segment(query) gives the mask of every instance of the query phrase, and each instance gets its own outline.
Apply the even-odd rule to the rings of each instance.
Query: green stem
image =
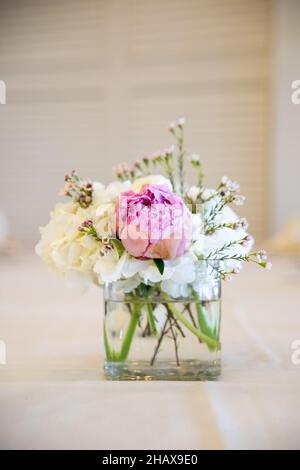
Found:
[[[127,359],[132,341],[134,336],[135,330],[138,323],[139,315],[141,307],[141,305],[139,304],[134,304],[133,307],[131,316],[127,331],[122,344],[120,352],[115,356],[114,360],[118,362],[123,362]]]
[[[181,129],[180,135],[178,139],[179,157],[178,155],[179,173],[180,193],[182,197],[184,194],[184,159],[183,140],[183,129]]]
[[[218,340],[219,338],[209,324],[207,320],[208,317],[207,312],[205,308],[201,303],[200,298],[197,292],[193,290],[192,292],[194,299],[195,297],[196,304],[195,302],[196,307],[198,322],[201,331],[206,335],[212,338],[213,339]],[[208,346],[210,350],[215,350],[209,344]]]
[[[219,350],[220,348],[220,343],[218,340],[214,339],[203,333],[197,328],[190,324],[189,322],[179,310],[170,302],[168,305],[172,313],[178,321],[179,321],[192,333],[214,350]],[[162,292],[162,294],[165,298],[166,300],[170,301],[170,299],[168,295]]]
[[[170,181],[173,191],[175,191],[174,171],[173,164],[173,154],[171,154],[167,159],[165,162],[165,168],[167,175],[167,176]]]
[[[214,337],[214,335],[210,326],[207,321],[207,313],[205,307],[201,305],[201,302],[199,296],[197,292],[193,290],[192,293],[194,298],[196,302],[196,308],[198,320],[198,323],[200,328],[206,335]]]
[[[105,322],[104,320],[103,330],[104,344],[106,356],[107,361],[111,362],[112,360],[113,362],[113,357],[114,355],[110,348],[108,340],[107,335],[105,324]]]
[[[147,310],[147,314],[150,327],[151,335],[156,336],[157,332],[155,321],[155,320],[151,303],[147,303],[146,306]]]

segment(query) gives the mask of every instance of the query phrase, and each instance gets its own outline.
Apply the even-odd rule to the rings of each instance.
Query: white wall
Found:
[[[112,178],[111,166],[127,159],[131,160],[170,144],[170,138],[166,129],[167,124],[181,115],[187,118],[187,151],[202,154],[208,185],[216,185],[224,173],[240,182],[248,202],[240,212],[249,219],[251,231],[257,239],[266,235],[266,179],[269,175],[266,166],[268,121],[267,116],[269,81],[269,30],[270,0],[26,0],[0,0],[0,77],[7,83],[7,104],[0,107],[0,207],[7,215],[13,235],[29,242],[38,239],[38,226],[48,222],[48,214],[57,200],[57,192],[63,181],[64,174],[74,168],[84,177],[107,182]]]
[[[274,173],[271,204],[272,212],[272,230],[280,230],[289,218],[300,215],[300,104],[296,105],[292,103],[291,98],[292,90],[291,85],[294,80],[300,80],[300,0],[277,0],[275,5],[274,32],[274,86],[272,95],[274,115],[273,138],[272,148],[273,154],[272,160]]]

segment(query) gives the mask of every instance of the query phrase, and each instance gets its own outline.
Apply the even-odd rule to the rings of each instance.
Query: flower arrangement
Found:
[[[36,248],[37,253],[53,271],[60,274],[69,282],[86,286],[92,283],[113,287],[114,295],[124,294],[127,302],[131,303],[129,325],[119,336],[125,336],[119,352],[113,351],[108,342],[107,333],[104,338],[107,361],[119,363],[127,360],[132,340],[141,316],[141,298],[146,299],[146,334],[156,338],[158,351],[165,336],[169,335],[175,345],[176,362],[179,366],[178,351],[178,336],[187,330],[210,349],[216,351],[220,348],[219,335],[209,323],[203,299],[203,273],[209,269],[209,275],[228,281],[241,270],[244,263],[253,262],[266,269],[271,267],[264,250],[252,250],[254,239],[247,231],[248,227],[246,219],[238,216],[230,206],[244,204],[245,197],[241,195],[239,185],[224,175],[216,189],[204,187],[204,173],[199,155],[187,156],[184,146],[184,118],[169,126],[169,130],[176,143],[163,151],[136,161],[130,165],[124,163],[114,168],[117,180],[105,187],[102,183],[81,179],[75,171],[65,177],[65,185],[61,193],[70,199],[56,206],[47,225],[41,229],[41,239]],[[177,301],[187,303],[189,298],[195,300],[198,323],[191,313],[189,319],[173,304]],[[189,187],[184,177],[187,160],[193,169],[195,184]],[[153,303],[156,297],[165,308],[155,309]]]

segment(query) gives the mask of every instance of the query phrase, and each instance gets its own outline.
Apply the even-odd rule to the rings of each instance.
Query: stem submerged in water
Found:
[[[201,303],[198,293],[193,290],[193,295],[197,314],[196,321],[190,309],[190,305],[186,306],[184,310],[188,309],[190,315],[190,319],[185,316],[175,304],[168,294],[160,290],[160,295],[164,298],[160,301],[167,308],[167,317],[159,336],[150,364],[153,365],[159,352],[160,347],[163,340],[170,330],[175,347],[176,364],[180,365],[178,353],[178,342],[177,333],[184,337],[186,336],[182,325],[194,335],[198,338],[200,342],[206,343],[209,351],[216,351],[220,350],[219,333],[218,328],[211,326],[208,320],[208,315],[206,309]],[[147,331],[151,336],[157,336],[157,328],[151,302],[148,295],[145,301],[133,302],[128,305],[128,309],[130,313],[130,318],[124,338],[119,351],[115,351],[110,347],[105,326],[104,327],[104,343],[106,354],[106,358],[108,362],[125,362],[128,357],[132,343],[140,317],[140,313],[143,307],[146,306],[147,318],[148,322]],[[166,327],[169,323],[169,328]]]
[[[130,348],[134,335],[136,327],[138,322],[141,305],[139,304],[134,304],[132,310],[131,318],[129,324],[126,334],[124,338],[120,352],[117,356],[117,360],[121,362],[125,361],[127,359]]]
[[[104,326],[104,341],[106,356],[107,361],[112,362],[122,362],[126,361],[128,356],[138,322],[141,308],[141,304],[133,304],[131,315],[128,327],[119,353],[111,350],[108,340],[105,325]]]
[[[147,310],[147,315],[149,323],[151,334],[151,335],[156,336],[157,332],[154,315],[153,312],[152,305],[149,301],[146,306]]]
[[[104,322],[103,328],[104,344],[106,356],[106,358],[109,362],[113,361],[113,353],[110,348],[107,336],[105,321]]]
[[[197,314],[199,327],[202,332],[207,336],[213,339],[218,340],[219,340],[219,333],[214,330],[211,326],[208,321],[208,316],[207,312],[205,308],[201,303],[200,297],[199,297],[198,293],[194,290],[193,289],[192,293],[195,300]],[[208,343],[208,347],[210,351],[214,351],[216,347],[214,347],[209,344]]]
[[[169,318],[168,315],[166,319],[160,335],[156,346],[154,352],[153,356],[150,362],[150,365],[153,366],[157,355],[158,354],[161,343],[166,333],[166,329]]]
[[[176,319],[184,325],[187,329],[201,340],[207,344],[212,350],[219,350],[220,348],[220,342],[214,338],[211,337],[201,331],[193,325],[189,323],[189,322],[186,318],[176,307],[170,300],[169,296],[163,292],[161,292],[164,297],[168,302],[169,300],[168,306],[170,310]]]

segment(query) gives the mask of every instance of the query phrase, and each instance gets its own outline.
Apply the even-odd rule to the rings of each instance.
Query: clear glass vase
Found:
[[[104,320],[104,333],[105,361],[104,368],[106,378],[112,380],[214,380],[221,374],[221,354],[220,335],[221,313],[221,282],[218,273],[212,269],[206,269],[198,278],[197,284],[183,286],[183,291],[188,292],[188,297],[184,296],[175,298],[163,292],[159,285],[150,287],[145,286],[128,295],[117,290],[117,285],[112,283],[106,286],[104,290],[105,313]]]

